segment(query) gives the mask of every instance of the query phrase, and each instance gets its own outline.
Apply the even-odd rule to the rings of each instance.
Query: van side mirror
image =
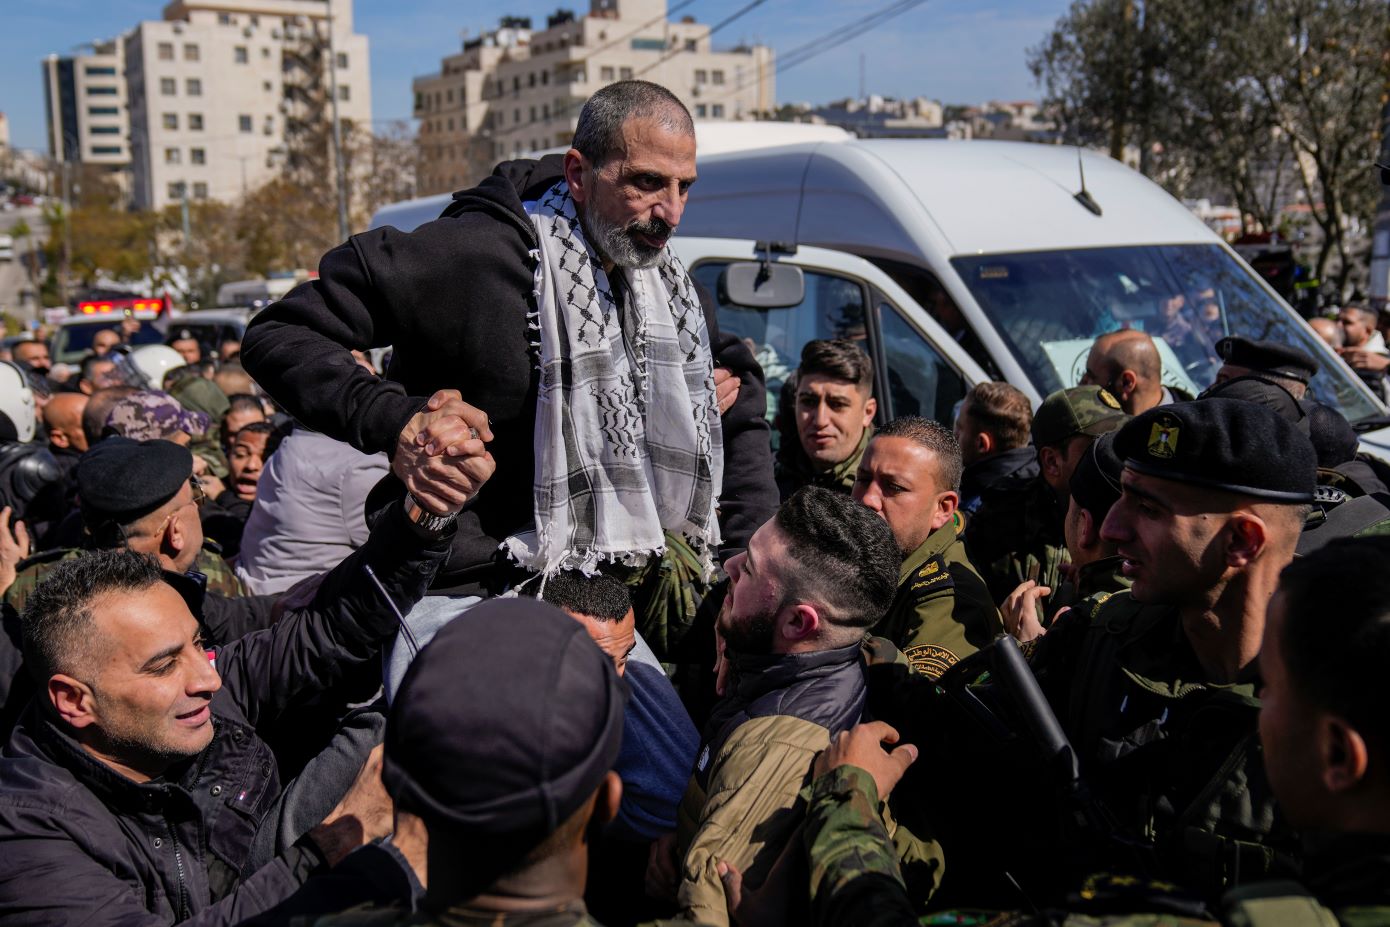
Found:
[[[805,297],[805,281],[801,268],[795,265],[770,262],[750,262],[730,263],[720,275],[719,284],[723,301],[747,308],[758,309],[788,308],[801,304]]]

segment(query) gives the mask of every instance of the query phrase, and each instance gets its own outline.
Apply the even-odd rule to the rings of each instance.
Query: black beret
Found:
[[[102,441],[83,454],[76,467],[76,481],[83,517],[89,528],[106,521],[127,524],[155,510],[175,496],[192,475],[193,457],[189,449],[165,440],[136,441],[125,437],[113,436]]]
[[[1317,403],[1307,403],[1309,436],[1317,454],[1319,466],[1330,469],[1347,463],[1355,459],[1359,446],[1359,438],[1350,423],[1336,409]]]
[[[472,607],[446,625],[420,653],[405,675],[391,709],[386,732],[382,782],[397,804],[425,819],[466,831],[493,834],[548,834],[580,808],[612,768],[621,746],[626,691],[609,657],[599,650],[581,625],[547,602],[526,598],[492,600]]]
[[[1240,336],[1228,336],[1218,341],[1215,346],[1217,354],[1228,364],[1254,371],[1296,380],[1306,384],[1319,370],[1318,362],[1310,355],[1301,349],[1283,343],[1265,340],[1253,341]]]
[[[1115,451],[1115,432],[1100,436],[1091,443],[1077,464],[1069,483],[1071,497],[1079,507],[1089,512],[1097,522],[1101,521],[1121,495],[1121,475],[1124,464]]]
[[[1198,401],[1161,406],[1136,416],[1117,433],[1115,451],[1130,469],[1149,475],[1275,501],[1295,503],[1312,501],[1315,489],[1317,462],[1313,444],[1295,426],[1264,405],[1236,399],[1209,398]]]

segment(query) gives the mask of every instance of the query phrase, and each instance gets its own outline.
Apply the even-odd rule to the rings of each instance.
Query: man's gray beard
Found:
[[[598,217],[590,218],[587,213],[580,215],[580,224],[587,241],[599,256],[624,269],[647,269],[657,265],[664,249],[653,249],[636,241],[631,228],[609,223]]]

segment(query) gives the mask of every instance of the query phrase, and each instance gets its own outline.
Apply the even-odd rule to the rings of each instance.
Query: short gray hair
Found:
[[[580,114],[572,146],[587,158],[596,169],[623,146],[622,129],[627,119],[634,117],[655,118],[665,128],[684,135],[694,135],[694,125],[688,109],[671,91],[655,83],[639,80],[624,80],[605,86],[588,99]]]

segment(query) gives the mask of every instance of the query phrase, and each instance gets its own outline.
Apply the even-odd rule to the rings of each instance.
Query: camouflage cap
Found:
[[[1083,435],[1094,437],[1119,429],[1128,419],[1115,396],[1101,386],[1087,385],[1057,391],[1047,397],[1034,415],[1032,426],[1033,443],[1038,448],[1059,446],[1072,436]]]
[[[186,411],[173,397],[163,391],[140,391],[120,400],[112,407],[105,424],[105,431],[136,440],[171,439],[180,432],[196,437],[206,433],[210,420],[205,413]]]

